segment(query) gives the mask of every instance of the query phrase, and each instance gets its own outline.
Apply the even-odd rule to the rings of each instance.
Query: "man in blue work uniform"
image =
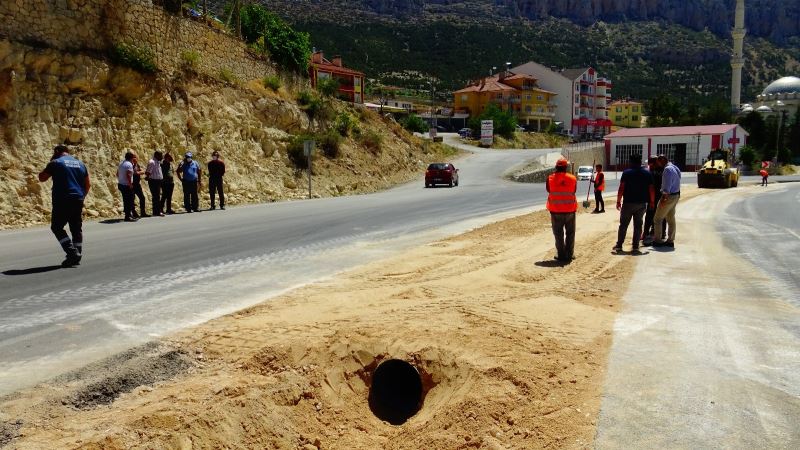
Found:
[[[195,212],[199,212],[199,203],[198,190],[201,185],[201,170],[199,164],[193,160],[193,153],[187,152],[183,160],[177,168],[176,173],[182,183],[184,196],[184,207],[187,213]]]
[[[90,189],[90,181],[87,168],[82,162],[70,155],[67,147],[63,145],[57,145],[54,150],[51,160],[38,176],[41,183],[53,178],[52,200],[51,229],[65,252],[67,258],[61,263],[62,267],[71,267],[79,264],[82,256],[82,213],[85,197]],[[63,228],[69,223],[71,239]]]

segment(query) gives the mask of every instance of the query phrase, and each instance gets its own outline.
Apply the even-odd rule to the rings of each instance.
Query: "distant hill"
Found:
[[[728,98],[730,78],[730,30],[735,1],[706,0],[358,0],[262,0],[263,4],[311,35],[314,45],[328,54],[341,54],[347,65],[366,71],[368,77],[388,83],[416,87],[434,78],[440,91],[456,90],[469,80],[487,74],[492,66],[500,67],[507,61],[517,64],[532,60],[557,68],[592,65],[614,80],[613,97],[648,98],[663,91],[704,105],[714,98]],[[752,98],[769,82],[785,74],[800,72],[800,2],[793,0],[749,0],[747,14],[746,64],[744,79],[744,99]],[[568,5],[587,5],[580,9]]]

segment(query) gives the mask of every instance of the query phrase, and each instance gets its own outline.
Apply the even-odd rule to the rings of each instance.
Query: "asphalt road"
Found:
[[[800,324],[800,300],[796,270],[800,259],[800,182],[763,188],[754,186],[713,192],[678,204],[678,224],[675,250],[653,251],[641,257],[625,298],[626,308],[617,318],[597,433],[596,448],[694,448],[713,449],[800,448]]]
[[[548,153],[549,150],[481,150],[455,162],[460,171],[460,187],[425,189],[422,179],[377,194],[257,205],[141,220],[137,223],[85,223],[84,260],[79,268],[58,269],[62,254],[48,227],[0,233],[0,394],[24,387],[147,340],[257,303],[286,290],[322,278],[413,245],[545,203],[544,186],[509,182],[500,177],[510,167]],[[616,189],[613,179],[608,182],[609,189]]]

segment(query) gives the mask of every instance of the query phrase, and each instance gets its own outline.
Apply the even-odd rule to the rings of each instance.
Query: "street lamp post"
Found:
[[[777,166],[780,149],[780,144],[781,132],[785,110],[783,107],[785,107],[785,103],[779,100],[775,104],[775,110],[778,114],[778,123],[776,139],[776,145],[775,162],[776,166]]]
[[[698,168],[701,164],[700,163],[700,152],[699,154],[700,146],[701,134],[702,133],[698,132],[696,137],[697,137],[696,157],[696,165]]]

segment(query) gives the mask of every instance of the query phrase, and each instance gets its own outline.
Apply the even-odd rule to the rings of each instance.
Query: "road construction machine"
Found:
[[[737,186],[739,179],[739,171],[734,165],[732,154],[730,150],[717,149],[712,151],[697,174],[697,182],[699,188],[728,188]]]

